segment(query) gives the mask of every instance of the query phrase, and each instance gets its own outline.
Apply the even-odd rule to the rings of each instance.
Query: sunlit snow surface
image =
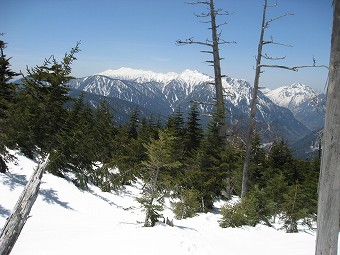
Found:
[[[144,214],[135,198],[140,195],[142,184],[138,182],[132,186],[126,186],[124,191],[109,193],[102,192],[97,188],[91,185],[89,191],[83,191],[74,186],[70,181],[48,174],[44,174],[39,195],[33,207],[29,218],[13,250],[11,255],[22,254],[42,255],[59,254],[124,254],[209,254],[216,255],[220,254],[241,255],[257,254],[262,255],[306,255],[314,254],[315,238],[315,232],[303,232],[296,234],[287,234],[283,231],[264,226],[224,229],[219,227],[218,220],[222,217],[218,212],[222,203],[216,203],[216,213],[201,214],[193,218],[182,220],[174,220],[175,227],[171,227],[161,223],[152,228],[144,228],[141,223],[144,219]],[[0,174],[0,228],[2,228],[22,191],[36,164],[22,156],[18,156],[17,165],[9,163],[9,173]],[[165,217],[173,218],[173,213],[167,208],[164,212]]]

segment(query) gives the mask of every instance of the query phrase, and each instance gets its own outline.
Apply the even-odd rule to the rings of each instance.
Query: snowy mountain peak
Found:
[[[165,73],[156,73],[152,71],[148,71],[123,67],[122,68],[115,70],[109,69],[103,72],[99,73],[99,75],[102,75],[114,78],[125,80],[133,80],[141,83],[146,82],[154,81],[159,82],[169,81],[175,78],[175,77],[179,75],[173,72]]]
[[[289,86],[285,86],[266,92],[266,95],[274,102],[279,105],[287,108],[291,108],[295,106],[297,106],[312,99],[317,96],[317,94],[313,89],[306,85],[299,83],[294,83]]]
[[[199,72],[195,70],[191,70],[187,69],[177,76],[186,82],[186,83],[191,84],[197,84],[210,81],[213,79],[211,77],[205,74]]]
[[[157,73],[152,71],[148,71],[123,67],[116,70],[109,69],[98,74],[114,78],[125,80],[131,80],[135,81],[139,83],[150,82],[158,82],[164,84],[166,84],[173,80],[182,80],[190,86],[201,83],[211,80],[212,78],[195,70],[191,70],[187,69],[180,73],[171,72],[165,73]]]

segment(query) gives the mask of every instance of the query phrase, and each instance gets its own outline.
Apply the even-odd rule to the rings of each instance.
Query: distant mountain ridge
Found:
[[[121,68],[117,70],[108,70],[98,74],[73,80],[69,82],[69,86],[74,90],[82,91],[111,98],[116,98],[139,106],[144,109],[147,109],[157,115],[167,116],[179,107],[186,114],[193,101],[208,103],[206,104],[200,104],[201,118],[204,125],[208,120],[207,114],[211,114],[215,95],[215,91],[212,77],[197,71],[187,70],[179,74],[172,72],[163,74],[150,71],[136,70],[128,68]],[[256,114],[257,126],[257,130],[260,134],[265,142],[281,138],[290,141],[299,139],[310,133],[310,130],[300,122],[295,119],[291,111],[286,108],[277,105],[270,99],[264,93],[260,92],[258,98],[258,109]],[[241,134],[245,132],[249,118],[250,104],[253,87],[245,80],[226,77],[223,80],[223,85],[226,95],[226,102],[228,125],[230,128],[230,134],[236,131]]]

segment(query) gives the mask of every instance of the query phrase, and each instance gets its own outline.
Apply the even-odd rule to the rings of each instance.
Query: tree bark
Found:
[[[216,11],[214,5],[214,0],[210,0],[210,10],[211,22],[212,38],[213,42],[212,46],[213,50],[214,68],[215,83],[216,99],[216,103],[217,111],[219,118],[219,135],[224,138],[226,137],[226,127],[225,108],[223,94],[222,78],[220,61],[219,48],[219,37],[217,33],[216,15]]]
[[[265,0],[264,3],[262,22],[261,32],[260,37],[258,48],[258,52],[256,62],[256,67],[253,92],[252,98],[248,130],[246,144],[245,158],[244,162],[243,171],[242,187],[241,196],[242,198],[246,196],[248,192],[249,173],[249,169],[250,159],[252,147],[253,138],[253,134],[255,127],[255,117],[257,108],[256,103],[258,92],[259,86],[259,82],[261,71],[261,63],[263,43],[264,39],[265,27],[266,18],[267,0]]]
[[[1,155],[0,156],[0,173],[6,173],[6,172],[8,169],[5,161]]]
[[[38,195],[39,188],[44,169],[48,161],[48,156],[44,163],[38,166],[36,170],[33,173],[30,179],[22,193],[12,213],[6,222],[0,236],[0,254],[5,255],[9,254],[14,246],[29,216],[32,207]]]
[[[329,81],[327,93],[326,113],[321,164],[319,184],[318,205],[317,226],[316,255],[336,255],[337,251],[339,230],[340,200],[340,0],[334,0],[333,26],[331,44],[331,49],[329,71]]]

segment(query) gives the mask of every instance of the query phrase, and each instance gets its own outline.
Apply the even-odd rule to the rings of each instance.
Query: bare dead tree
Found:
[[[6,222],[4,226],[0,235],[0,254],[5,255],[9,254],[14,246],[29,216],[30,211],[34,204],[38,195],[40,185],[42,176],[48,161],[49,156],[47,156],[44,163],[40,164],[34,171],[30,179],[22,193],[14,208],[12,213]]]
[[[208,53],[213,55],[213,60],[205,61],[214,67],[214,82],[216,97],[216,105],[217,113],[219,117],[219,135],[222,137],[226,137],[226,117],[224,100],[223,95],[222,78],[220,60],[222,60],[219,53],[219,45],[223,44],[234,43],[225,41],[221,38],[221,34],[218,30],[221,26],[227,23],[217,24],[216,21],[216,17],[219,15],[229,15],[229,13],[225,12],[221,9],[216,9],[214,4],[214,0],[201,1],[191,2],[189,4],[195,5],[198,4],[206,5],[209,11],[206,13],[196,14],[194,15],[200,18],[209,18],[210,16],[210,21],[206,22],[212,26],[208,28],[211,30],[212,40],[207,39],[206,41],[196,41],[193,37],[185,40],[177,40],[176,43],[178,45],[186,45],[191,44],[202,45],[210,48],[212,50],[205,51],[200,51],[204,53]]]
[[[320,172],[318,196],[317,229],[316,250],[315,255],[334,255],[338,254],[338,241],[339,227],[340,205],[340,120],[339,116],[340,112],[340,27],[340,0],[334,0],[333,24],[331,42],[330,62],[329,69],[329,81],[327,91],[326,114],[325,121],[325,125],[323,137],[323,146]]]
[[[244,160],[243,173],[242,186],[241,197],[245,197],[248,192],[249,172],[249,168],[252,146],[253,135],[255,128],[255,118],[257,106],[256,103],[259,87],[259,82],[261,73],[263,73],[262,68],[268,67],[271,68],[278,68],[285,69],[293,71],[297,71],[302,68],[313,67],[327,67],[323,65],[317,66],[314,57],[313,60],[313,65],[303,65],[290,67],[282,65],[261,64],[262,58],[268,60],[274,61],[281,60],[285,59],[285,56],[281,57],[272,57],[267,54],[263,54],[263,46],[268,45],[277,45],[281,46],[292,47],[291,45],[280,43],[275,41],[271,36],[269,40],[264,39],[266,29],[268,29],[273,22],[285,17],[293,14],[289,13],[286,13],[275,18],[267,19],[267,8],[274,7],[278,4],[269,5],[267,0],[264,0],[262,20],[260,37],[258,47],[258,51],[256,59],[256,63],[254,85],[252,98],[248,130],[246,140],[245,158]]]

